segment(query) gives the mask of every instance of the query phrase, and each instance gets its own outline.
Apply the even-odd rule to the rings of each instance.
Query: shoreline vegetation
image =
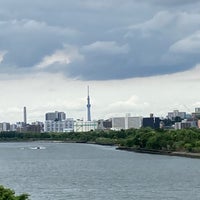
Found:
[[[4,186],[0,185],[0,200],[29,200],[29,194],[25,194],[25,193],[20,195],[16,195],[14,190],[8,189],[10,188],[5,188]]]
[[[86,132],[82,132],[58,133],[32,133],[12,132],[14,131],[6,132],[0,132],[0,142],[19,142],[42,141],[62,142],[77,143],[83,143],[103,145],[115,145],[117,150],[122,150],[131,151],[139,153],[158,154],[162,155],[187,157],[194,158],[200,158],[200,129],[193,128],[178,130],[166,130],[160,129],[154,130],[150,128],[142,128],[140,129],[132,129],[115,131],[113,130],[98,130]]]

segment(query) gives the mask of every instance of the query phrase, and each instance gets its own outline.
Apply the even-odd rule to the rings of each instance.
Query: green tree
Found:
[[[14,191],[10,189],[3,187],[5,186],[0,186],[0,200],[28,200],[29,198],[28,199],[29,195],[27,194],[22,194],[18,196],[16,196]]]

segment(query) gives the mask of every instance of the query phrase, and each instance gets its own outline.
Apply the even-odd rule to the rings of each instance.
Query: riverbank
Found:
[[[119,146],[115,149],[119,150],[130,151],[138,153],[155,154],[161,155],[174,156],[184,157],[193,158],[200,158],[200,153],[185,152],[171,151],[158,150],[148,149],[137,148],[129,147],[125,147]]]
[[[45,140],[45,142],[64,143],[76,143],[87,144],[91,144],[105,146],[115,146],[116,148],[116,150],[121,150],[134,152],[138,153],[155,154],[161,155],[174,156],[184,157],[193,158],[200,158],[200,153],[185,152],[177,151],[167,151],[163,150],[147,149],[141,148],[125,147],[119,146],[115,144],[107,143],[108,144],[104,143],[91,142],[79,141],[57,141]],[[40,142],[42,141],[41,139]]]

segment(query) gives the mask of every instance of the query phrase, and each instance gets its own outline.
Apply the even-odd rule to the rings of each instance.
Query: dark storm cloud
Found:
[[[41,71],[53,72],[57,71],[69,76],[86,80],[119,79],[142,76],[148,76],[183,71],[192,67],[200,61],[198,54],[200,47],[200,26],[199,1],[175,0],[143,0],[139,1],[127,0],[104,0],[100,1],[88,0],[67,1],[63,0],[54,1],[50,0],[46,3],[38,0],[33,1],[21,0],[17,1],[9,0],[1,0],[0,5],[0,72],[14,71],[15,73]]]
[[[150,2],[166,6],[175,6],[177,5],[182,6],[186,4],[191,4],[199,2],[199,0],[151,0],[148,2],[152,3]]]

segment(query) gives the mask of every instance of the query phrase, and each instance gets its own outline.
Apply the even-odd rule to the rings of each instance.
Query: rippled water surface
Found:
[[[28,143],[0,143],[0,184],[15,190],[17,194],[25,192],[30,194],[31,200],[118,200],[128,199],[143,200],[200,200],[200,159],[195,159],[145,154],[122,151],[117,151],[114,147],[93,145],[61,143],[34,142]]]

